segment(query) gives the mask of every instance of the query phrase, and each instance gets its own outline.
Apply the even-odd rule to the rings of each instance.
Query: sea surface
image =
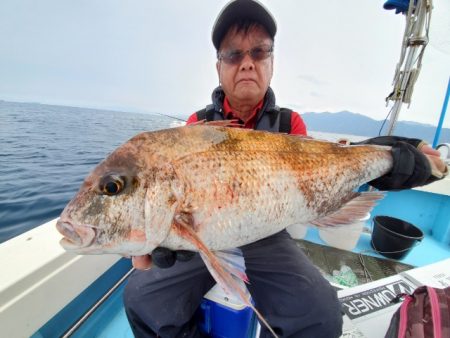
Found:
[[[16,103],[0,101],[0,243],[57,217],[79,188],[85,177],[96,165],[118,146],[139,132],[166,128],[180,125],[179,121],[161,115],[141,114],[61,106],[24,103]]]
[[[162,129],[182,125],[179,120],[157,114],[144,114],[31,103],[17,103],[0,101],[0,243],[42,224],[59,216],[65,206],[78,190],[85,177],[96,165],[118,146],[139,132]],[[346,137],[356,140],[364,139],[361,137],[314,132],[310,132],[310,136],[334,141],[341,137]]]

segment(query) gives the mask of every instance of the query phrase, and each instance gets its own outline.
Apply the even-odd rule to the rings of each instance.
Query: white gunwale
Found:
[[[2,269],[0,280],[0,318],[1,336],[6,337],[28,337],[34,333],[76,297],[93,282],[121,258],[117,255],[80,256],[65,252],[59,244],[61,236],[55,229],[56,219],[55,219],[5,242],[0,245],[0,265]]]

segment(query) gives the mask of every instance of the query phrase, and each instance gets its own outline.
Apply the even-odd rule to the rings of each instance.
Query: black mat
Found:
[[[372,281],[397,274],[403,271],[408,270],[415,267],[394,260],[384,259],[356,253],[318,244],[303,240],[297,240],[297,244],[301,247],[303,251],[310,259],[321,271],[325,275],[333,275],[333,270],[340,270],[343,265],[350,267],[353,272],[356,276],[359,284],[363,284]]]

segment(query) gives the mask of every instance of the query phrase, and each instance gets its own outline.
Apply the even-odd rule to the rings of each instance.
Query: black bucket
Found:
[[[401,259],[405,257],[416,243],[422,240],[424,236],[423,232],[418,228],[410,223],[407,222],[400,219],[387,216],[376,216],[373,220],[374,224],[373,228],[371,245],[379,253],[387,257],[395,259]]]

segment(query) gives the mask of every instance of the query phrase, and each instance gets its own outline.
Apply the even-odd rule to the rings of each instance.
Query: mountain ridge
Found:
[[[342,111],[338,112],[308,112],[300,113],[306,125],[308,130],[331,133],[373,137],[378,135],[383,126],[381,136],[386,132],[388,121],[383,125],[384,120],[375,120],[364,115],[347,111]],[[394,131],[394,135],[421,139],[426,141],[431,144],[433,142],[436,129],[434,125],[425,124],[412,121],[398,121]],[[450,143],[450,128],[442,128],[439,143]]]

